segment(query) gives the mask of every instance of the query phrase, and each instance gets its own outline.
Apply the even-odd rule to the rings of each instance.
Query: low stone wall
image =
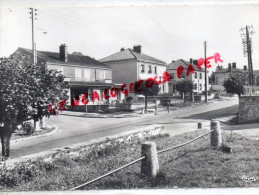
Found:
[[[54,153],[47,155],[44,156],[43,161],[47,162],[51,162],[55,159],[59,158],[63,155],[74,157],[79,156],[82,152],[87,151],[91,151],[99,149],[104,149],[112,144],[116,143],[120,143],[122,144],[132,142],[140,141],[152,136],[157,136],[155,135],[163,134],[165,126],[150,125],[152,126],[148,127],[150,126],[137,130],[133,130],[130,132],[121,133],[125,135],[118,136],[118,135],[111,136],[108,138],[102,138],[97,141],[90,143],[86,145],[80,145],[83,143],[79,143],[79,145],[76,144],[71,146],[64,149],[60,149],[60,150]]]
[[[202,98],[202,96],[200,95],[194,95],[194,101],[197,102],[201,102]]]
[[[124,144],[122,143],[127,143],[131,142],[144,140],[146,138],[157,135],[166,133],[164,131],[165,126],[159,125],[150,125],[145,127],[129,131],[124,132],[106,137],[99,138],[95,140],[91,140],[83,143],[79,143],[63,148],[54,148],[51,150],[46,151],[34,154],[28,154],[30,155],[20,157],[15,159],[11,159],[5,162],[5,166],[11,169],[12,168],[18,163],[24,162],[28,162],[30,163],[34,161],[37,161],[42,160],[45,162],[49,162],[51,163],[54,159],[58,158],[63,155],[72,156],[76,156],[80,155],[81,152],[86,151],[90,151],[98,149],[98,148],[105,149],[105,147],[110,146],[113,142]],[[0,163],[0,167],[1,169],[1,165]]]
[[[116,110],[119,111],[131,111],[132,103],[126,103],[128,102],[124,103],[117,103],[116,106]]]
[[[259,96],[241,96],[239,99],[239,121],[240,123],[253,122],[259,122]]]
[[[105,105],[87,105],[87,112],[92,113],[104,112],[108,112],[109,108],[109,105],[103,104]],[[71,106],[67,106],[69,111],[75,111],[82,112],[86,112],[86,106],[84,105],[79,105],[77,106],[76,106],[72,108]]]

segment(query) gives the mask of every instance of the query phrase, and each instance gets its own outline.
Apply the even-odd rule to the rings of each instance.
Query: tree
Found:
[[[255,85],[258,86],[259,86],[259,75],[256,75],[255,78]]]
[[[193,82],[190,80],[185,79],[177,82],[176,83],[176,90],[180,92],[184,100],[184,97],[185,93],[190,92],[192,92],[193,88]]]
[[[229,77],[225,80],[224,81],[223,85],[227,93],[233,94],[237,94],[240,97],[241,94],[244,94],[244,86],[247,85],[248,85],[248,74],[246,72],[236,71],[231,73],[230,73]]]
[[[10,139],[12,134],[18,125],[23,123],[24,121],[33,119],[35,121],[41,120],[44,116],[48,117],[57,114],[55,109],[53,109],[53,105],[57,107],[57,104],[66,97],[66,88],[68,88],[68,83],[64,81],[63,75],[56,70],[47,70],[44,68],[37,65],[33,65],[27,62],[26,61],[24,55],[22,59],[2,58],[0,61],[0,106],[1,110],[0,115],[0,134],[2,146],[2,154],[3,160],[9,158],[10,148]]]
[[[135,82],[133,90],[135,94],[144,95],[145,99],[145,111],[147,111],[147,107],[148,97],[151,96],[157,95],[159,93],[160,89],[157,82],[152,78],[150,78],[146,80],[142,80],[144,79]]]

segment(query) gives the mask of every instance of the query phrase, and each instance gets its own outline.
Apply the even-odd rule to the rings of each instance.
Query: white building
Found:
[[[54,69],[60,71],[64,76],[66,81],[68,81],[70,85],[67,104],[68,106],[71,105],[71,98],[76,100],[79,96],[79,105],[75,109],[79,107],[84,105],[82,102],[82,98],[84,94],[88,94],[88,99],[89,101],[87,105],[91,105],[104,104],[108,102],[115,101],[121,101],[126,97],[121,93],[119,84],[114,84],[112,81],[112,68],[88,56],[85,56],[79,53],[73,54],[69,54],[67,51],[67,46],[63,43],[59,48],[59,52],[37,51],[37,65],[42,66],[48,69]],[[12,56],[15,58],[22,58],[26,55],[31,60],[33,59],[32,50],[23,48],[18,48]],[[116,96],[112,97],[111,94],[111,90],[116,88],[118,89]],[[106,97],[110,95],[110,99],[104,97],[105,89],[106,91]],[[99,100],[96,98],[92,98],[98,96]],[[115,95],[115,89],[114,92]]]
[[[203,92],[204,90],[205,92],[205,71],[203,68],[199,69],[197,64],[198,62],[199,61],[190,59],[190,62],[185,61],[185,60],[180,59],[176,61],[171,61],[173,62],[169,64],[167,68],[167,72],[171,75],[172,80],[170,81],[169,82],[169,93],[176,93],[176,82],[182,79],[188,79],[192,81],[193,81],[194,87],[193,92],[198,94]],[[184,68],[184,70],[181,75],[181,78],[178,78],[177,74],[177,70],[179,66],[183,66]],[[188,67],[191,63],[194,69],[194,73],[191,72],[188,77],[186,74]],[[209,89],[209,81],[207,84],[207,89]],[[207,75],[207,82],[208,80],[208,73]]]
[[[130,84],[136,81],[143,79],[153,78],[157,75],[157,80],[163,80],[163,75],[167,67],[166,63],[162,61],[142,53],[140,44],[132,48],[134,49],[126,49],[122,48],[119,52],[111,55],[100,60],[100,62],[110,66],[112,69],[112,79],[114,83],[126,84],[128,88]],[[167,82],[163,84],[159,84],[161,94],[168,93],[168,84]],[[128,95],[134,98],[138,98],[132,92]]]

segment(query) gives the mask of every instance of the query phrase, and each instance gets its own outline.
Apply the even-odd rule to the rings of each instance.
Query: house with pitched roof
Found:
[[[59,48],[59,52],[37,51],[37,65],[44,66],[48,69],[55,69],[61,72],[64,76],[66,81],[70,82],[69,96],[69,100],[67,101],[67,105],[71,105],[71,98],[75,98],[79,96],[80,101],[82,99],[83,94],[88,94],[88,99],[93,100],[93,93],[98,94],[100,100],[94,98],[94,103],[93,101],[89,101],[88,105],[92,105],[101,104],[108,101],[115,100],[119,100],[123,99],[123,93],[122,96],[119,90],[116,97],[110,97],[110,99],[106,100],[103,98],[103,94],[106,88],[107,89],[106,94],[108,95],[111,89],[117,85],[112,82],[112,68],[107,65],[96,60],[88,56],[85,56],[80,53],[70,54],[67,51],[67,47],[64,43]],[[22,58],[28,55],[32,62],[33,57],[32,50],[23,48],[18,48],[12,55],[13,58]],[[80,102],[79,105],[83,105],[81,101]]]
[[[231,72],[235,72],[237,71],[244,72],[248,72],[247,66],[245,65],[243,69],[237,68],[236,66],[236,62],[232,62],[234,63],[228,63],[228,68],[224,68],[221,66],[217,66],[217,68],[215,72],[215,84],[218,85],[222,85],[224,81],[224,80],[228,78]]]
[[[106,57],[99,61],[103,63],[110,66],[112,69],[112,78],[113,82],[117,83],[126,84],[128,88],[130,84],[136,81],[143,79],[153,78],[157,75],[157,80],[163,80],[163,74],[166,70],[167,64],[160,60],[145,54],[142,51],[141,45],[135,45],[132,50],[131,48],[126,49],[122,48],[119,52]],[[168,83],[159,84],[161,94],[168,93]],[[136,99],[139,97],[132,93],[128,94]]]
[[[248,74],[249,71],[246,64],[245,66],[244,64],[243,69],[239,68],[237,68],[236,63],[237,62],[231,62],[233,63],[228,63],[228,68],[224,68],[221,66],[217,66],[215,73],[215,82],[216,83],[212,84],[212,90],[219,91],[224,91],[224,87],[223,86],[224,80],[228,79],[231,73],[236,72],[245,72]],[[253,70],[254,80],[255,85],[257,85],[258,82],[259,84],[259,70]]]
[[[198,94],[203,92],[204,90],[205,92],[205,71],[203,68],[199,69],[198,66],[198,60],[189,59],[191,60],[189,62],[182,59],[178,59],[180,60],[173,61],[168,65],[167,70],[171,77],[171,81],[169,81],[169,93],[173,94],[177,92],[176,89],[176,82],[181,80],[182,79],[187,79],[193,81],[194,87],[193,92]],[[177,70],[179,66],[181,66],[185,69],[184,70],[181,75],[181,78],[178,78],[177,74]],[[194,69],[194,73],[190,73],[188,77],[186,74],[188,67],[191,64]],[[208,85],[209,87],[209,82]]]

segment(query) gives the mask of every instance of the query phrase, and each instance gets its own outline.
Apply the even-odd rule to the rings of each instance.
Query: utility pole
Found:
[[[205,70],[205,102],[208,102],[208,98],[207,87],[207,67],[206,56],[207,42],[208,41],[204,41],[204,50],[205,54],[204,52],[205,56],[204,58]]]
[[[30,11],[31,17],[30,17],[32,21],[32,47],[33,61],[33,65],[36,65],[37,61],[36,45],[35,41],[34,40],[34,29],[35,31],[34,23],[37,18],[36,17],[37,13],[35,13],[37,10],[38,9],[30,8],[29,7]]]
[[[248,62],[249,80],[249,84],[251,88],[251,92],[253,92],[254,79],[253,72],[252,55],[252,41],[250,37],[254,32],[252,31],[253,27],[254,26],[246,26],[245,28],[241,28],[240,30],[243,46],[243,53],[245,58],[247,55]]]

